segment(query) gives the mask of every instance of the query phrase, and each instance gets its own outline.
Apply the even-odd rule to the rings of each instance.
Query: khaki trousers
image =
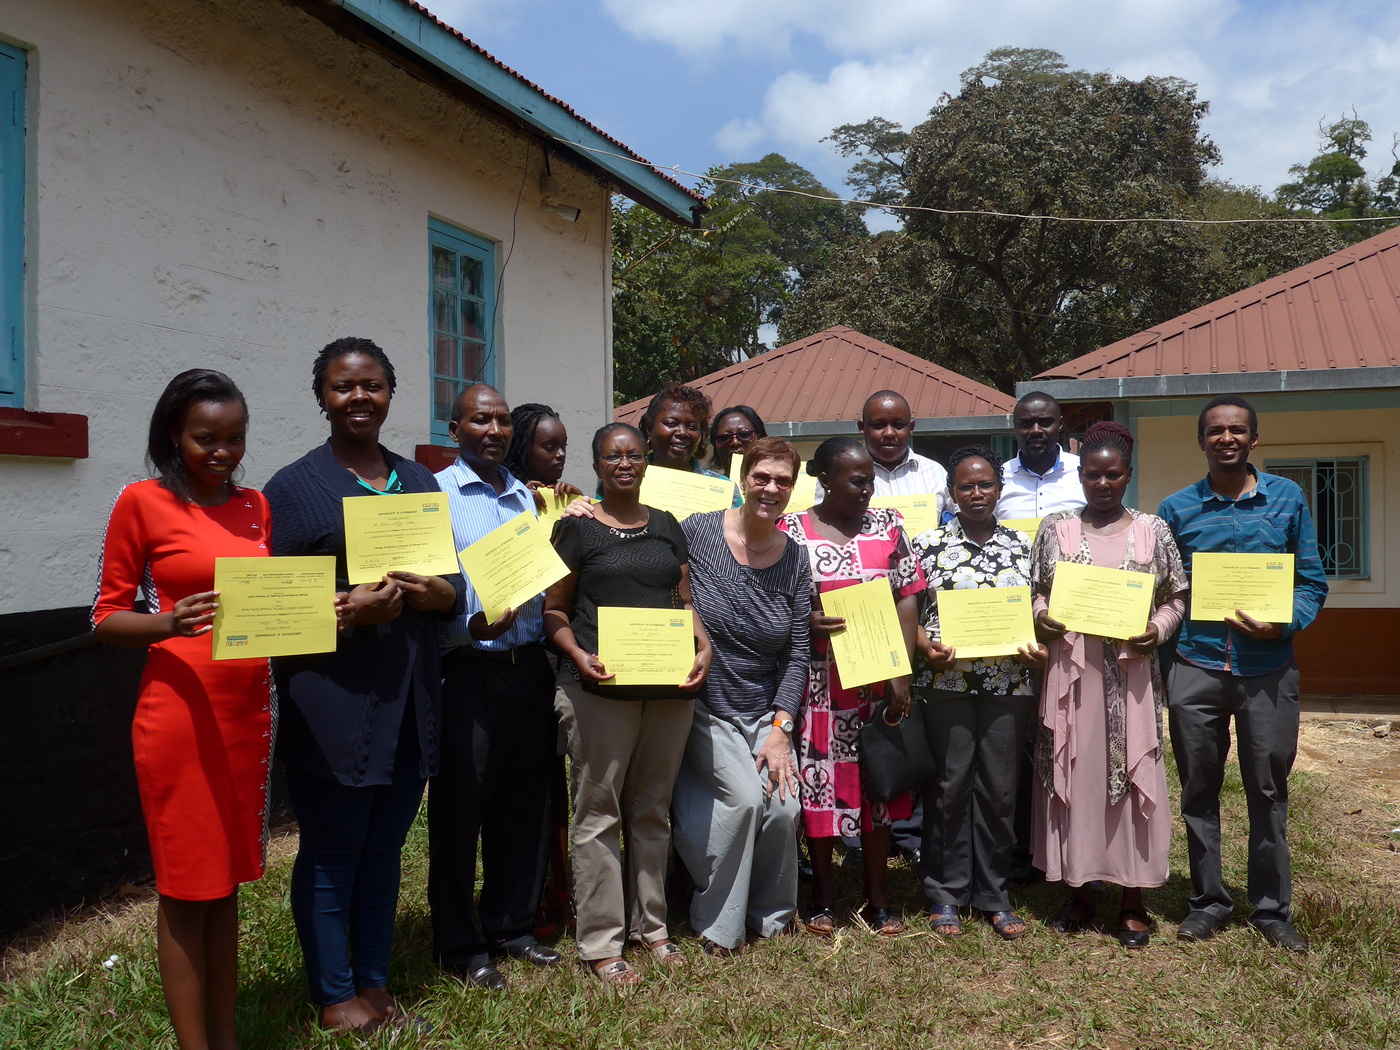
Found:
[[[554,704],[567,738],[572,765],[573,820],[571,825],[578,956],[586,962],[620,956],[628,937],[650,943],[667,938],[665,883],[670,831],[668,816],[673,788],[691,726],[694,699],[627,701],[604,698],[585,692],[566,667],[558,675]],[[624,861],[622,843],[625,836],[627,847]]]

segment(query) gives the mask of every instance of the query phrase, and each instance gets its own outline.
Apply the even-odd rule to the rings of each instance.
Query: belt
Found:
[[[522,663],[546,651],[544,644],[536,642],[524,644],[503,650],[488,650],[469,645],[462,646],[448,654],[449,658],[459,656],[485,659],[489,661],[514,664]]]

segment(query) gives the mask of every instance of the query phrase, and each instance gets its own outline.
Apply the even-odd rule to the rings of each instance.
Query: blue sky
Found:
[[[833,126],[881,115],[913,127],[944,92],[956,88],[959,74],[996,46],[1047,47],[1061,52],[1073,68],[1108,69],[1125,76],[1172,75],[1196,82],[1212,110],[1204,126],[1225,155],[1215,174],[1269,191],[1288,178],[1287,166],[1316,154],[1318,121],[1356,110],[1375,132],[1368,167],[1389,169],[1392,134],[1400,131],[1400,4],[1373,0],[1253,0],[772,0],[426,0],[435,14],[658,165],[694,170],[778,152],[806,166],[837,190],[846,165],[819,141]]]

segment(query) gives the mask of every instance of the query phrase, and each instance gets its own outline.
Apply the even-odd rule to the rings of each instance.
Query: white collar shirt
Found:
[[[1080,459],[1077,455],[1061,450],[1054,465],[1045,474],[1036,474],[1022,464],[1019,455],[1013,457],[1003,466],[1003,489],[996,511],[998,520],[1014,520],[1044,517],[1053,512],[1083,507],[1086,503],[1078,473]]]
[[[935,461],[909,450],[904,461],[892,468],[887,468],[876,461],[874,465],[874,496],[879,497],[901,495],[917,495],[930,494],[937,497],[940,516],[948,507],[947,473],[944,467]]]

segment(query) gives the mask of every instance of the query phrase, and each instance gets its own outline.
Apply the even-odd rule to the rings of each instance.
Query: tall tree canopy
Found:
[[[1400,217],[1400,161],[1392,147],[1392,166],[1388,172],[1369,175],[1362,164],[1368,153],[1366,144],[1372,140],[1370,125],[1354,113],[1330,124],[1320,124],[1321,152],[1306,164],[1293,164],[1288,171],[1295,179],[1277,189],[1278,202],[1288,209],[1300,213],[1340,219],[1393,216]],[[1379,232],[1391,224],[1369,223],[1339,224],[1337,229],[1348,241],[1358,241]]]

